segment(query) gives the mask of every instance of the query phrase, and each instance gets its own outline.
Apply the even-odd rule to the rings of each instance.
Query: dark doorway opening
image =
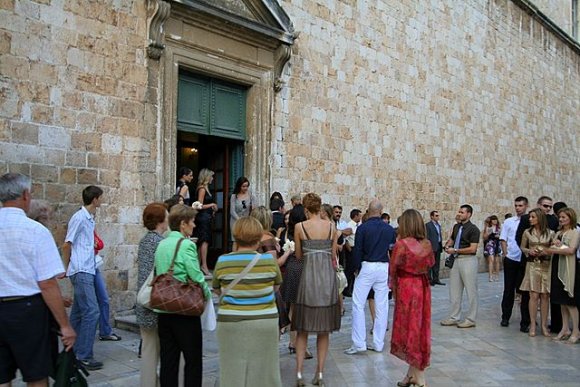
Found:
[[[243,157],[244,141],[186,132],[178,131],[177,148],[177,170],[184,165],[193,170],[194,178],[189,187],[192,202],[198,200],[196,191],[199,171],[204,168],[208,168],[215,173],[213,182],[210,186],[210,190],[218,206],[218,210],[215,214],[212,224],[212,241],[208,250],[208,266],[212,270],[219,256],[229,251],[230,244],[229,215],[229,198],[234,189],[235,180],[243,174]]]

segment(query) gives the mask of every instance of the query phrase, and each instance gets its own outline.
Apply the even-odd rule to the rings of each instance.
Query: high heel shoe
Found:
[[[296,352],[296,348],[290,345],[289,344],[288,349],[290,354],[295,354]]]
[[[571,333],[566,333],[568,334],[559,334],[555,337],[553,337],[553,340],[556,341],[564,341],[569,339],[571,335]]]
[[[534,330],[530,330],[528,334],[530,337],[535,337],[536,335],[536,331]]]
[[[301,377],[299,378],[297,378],[296,383],[296,387],[304,387],[305,385],[304,379]]]
[[[566,339],[566,343],[569,344],[576,344],[580,339],[580,338],[576,336],[572,336],[572,334],[567,341]]]
[[[542,327],[542,335],[546,337],[551,337],[550,333],[547,327]]]
[[[316,375],[313,379],[311,383],[312,385],[321,386],[325,386],[325,384],[322,377],[318,375]]]
[[[312,359],[313,357],[312,353],[307,349],[306,348],[305,355],[305,359]]]
[[[406,375],[404,379],[401,381],[397,382],[397,386],[400,387],[409,387],[413,384],[412,381],[412,377],[408,375]]]

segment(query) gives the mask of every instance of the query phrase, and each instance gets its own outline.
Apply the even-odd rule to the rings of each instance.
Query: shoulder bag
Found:
[[[261,254],[257,253],[254,257],[238,275],[220,294],[219,301],[221,303],[223,299],[232,288],[239,283],[239,281],[243,279],[248,272],[253,268],[260,258]]]
[[[141,306],[146,308],[151,309],[150,303],[151,299],[152,282],[154,278],[155,268],[150,272],[150,273],[140,289],[139,290],[137,296],[136,303]]]
[[[170,313],[192,316],[199,316],[203,313],[205,306],[205,299],[203,290],[200,284],[194,282],[188,278],[186,282],[182,282],[174,278],[174,263],[181,244],[185,238],[181,238],[177,244],[170,266],[167,272],[157,276],[153,279],[150,303],[151,308]]]

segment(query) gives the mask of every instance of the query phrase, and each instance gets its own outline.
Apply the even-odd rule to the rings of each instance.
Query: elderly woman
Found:
[[[529,216],[530,228],[524,231],[520,247],[522,251],[528,258],[525,274],[520,290],[529,291],[530,295],[529,305],[530,321],[530,325],[529,336],[533,338],[536,334],[536,320],[538,305],[538,301],[540,301],[541,327],[543,336],[550,336],[547,324],[551,284],[550,281],[550,265],[551,255],[544,254],[544,249],[548,249],[554,240],[554,232],[548,228],[548,223],[546,215],[540,208],[530,211]]]
[[[278,334],[278,315],[274,293],[283,280],[275,257],[268,253],[261,255],[253,267],[242,277],[241,272],[256,256],[263,234],[263,227],[255,218],[243,217],[236,221],[232,232],[237,246],[236,251],[219,257],[214,270],[213,287],[217,293],[222,293],[217,317],[218,323],[217,334],[219,347],[220,369],[220,385],[224,387],[236,386],[282,386],[279,367]],[[239,282],[226,292],[229,284],[239,278]]]
[[[164,239],[163,234],[167,231],[168,225],[168,214],[164,203],[151,203],[144,209],[142,218],[143,224],[148,231],[139,243],[137,259],[138,269],[137,289],[140,289],[153,269],[155,258],[155,252],[159,244]],[[140,380],[141,380],[141,387],[157,387],[159,384],[157,374],[157,367],[159,360],[159,341],[157,325],[157,314],[150,310],[139,305],[136,305],[136,312],[137,322],[140,327],[140,331],[142,340],[142,354]]]
[[[420,386],[425,385],[424,369],[430,364],[431,338],[431,292],[428,274],[435,261],[431,245],[426,236],[425,224],[419,212],[413,209],[407,209],[398,220],[398,240],[395,245],[390,264],[389,283],[395,297],[395,308],[393,322],[393,333],[391,341],[391,353],[409,364],[407,374],[404,380],[396,384],[400,387],[405,387],[413,385]]]
[[[573,344],[577,343],[580,338],[579,323],[579,312],[577,306],[580,290],[580,260],[576,259],[576,254],[579,244],[580,235],[576,228],[577,220],[576,212],[570,208],[562,208],[558,213],[559,223],[560,227],[556,236],[555,245],[545,251],[545,254],[554,254],[554,264],[552,267],[552,284],[551,302],[561,305],[562,325],[561,332],[553,339],[558,340],[567,340],[567,343]],[[572,329],[570,332],[570,319],[572,324]]]
[[[161,364],[160,375],[161,387],[176,387],[178,383],[178,367],[181,353],[185,360],[184,387],[202,386],[202,334],[200,317],[174,314],[156,310],[158,314],[158,333],[160,344],[160,360]],[[206,300],[211,300],[211,292],[205,281],[204,275],[200,268],[196,245],[189,239],[195,227],[194,219],[197,211],[191,207],[181,204],[177,204],[172,208],[168,219],[170,232],[165,239],[160,242],[155,253],[155,264],[156,276],[168,272],[175,253],[173,278],[185,283],[189,280],[199,283],[204,291]]]

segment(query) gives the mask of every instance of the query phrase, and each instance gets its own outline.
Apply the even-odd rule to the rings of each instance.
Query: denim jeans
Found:
[[[93,347],[99,315],[99,308],[96,294],[95,275],[83,272],[79,272],[70,277],[73,286],[74,296],[73,304],[70,316],[70,321],[73,328],[77,334],[77,338],[74,347],[77,358],[81,360],[88,360],[93,358]]]
[[[112,328],[109,321],[109,298],[103,276],[99,270],[100,269],[96,269],[95,280],[95,289],[100,313],[99,322],[99,336],[110,336],[112,333]]]

